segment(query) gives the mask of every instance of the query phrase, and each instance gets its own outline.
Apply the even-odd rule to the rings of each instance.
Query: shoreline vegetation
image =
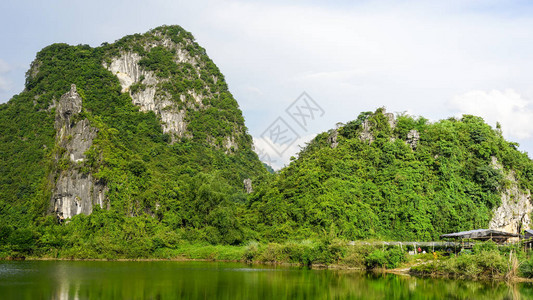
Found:
[[[517,245],[499,246],[492,242],[477,243],[470,249],[464,249],[457,253],[450,252],[450,249],[445,249],[426,247],[421,248],[427,253],[421,253],[409,246],[400,247],[371,244],[351,244],[345,240],[317,240],[289,241],[282,243],[268,243],[250,242],[245,245],[213,245],[202,243],[184,243],[172,248],[161,248],[148,255],[136,257],[106,255],[102,253],[75,252],[71,249],[55,249],[47,253],[27,254],[3,249],[0,253],[0,260],[55,260],[84,261],[200,261],[239,262],[252,264],[294,266],[300,266],[315,269],[329,269],[369,271],[421,277],[481,280],[492,280],[514,282],[533,282],[533,256],[531,252],[527,252]]]

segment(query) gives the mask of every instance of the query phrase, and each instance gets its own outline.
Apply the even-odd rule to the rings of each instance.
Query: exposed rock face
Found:
[[[338,134],[338,130],[334,130],[330,135],[328,138],[328,143],[329,143],[331,148],[333,149],[337,147],[338,145],[338,140],[337,142]]]
[[[71,116],[80,113],[82,109],[82,102],[81,98],[77,92],[76,87],[73,83],[71,86],[71,90],[67,93],[62,96],[58,105],[56,116],[56,130],[58,125],[62,125],[61,122],[64,121],[69,122]]]
[[[361,124],[362,130],[360,134],[360,139],[364,141],[369,141],[367,142],[372,143],[374,140],[375,139],[371,131],[372,126],[371,122],[367,119]]]
[[[531,195],[529,190],[525,191],[520,190],[513,171],[509,171],[505,179],[511,184],[506,188],[502,190],[501,197],[502,202],[499,208],[494,209],[494,214],[488,228],[515,233],[519,233],[525,229],[529,229],[531,225],[531,220],[530,215],[533,210],[533,206],[531,203]],[[494,156],[492,159],[492,165],[496,168],[503,170],[502,166],[498,164],[497,160]]]
[[[98,205],[102,208],[104,207],[106,187],[102,182],[95,181],[90,174],[84,174],[76,170],[68,172],[63,172],[57,181],[52,200],[54,213],[61,218],[68,219],[75,215],[83,213],[87,215],[92,213],[93,209],[93,205]]]
[[[412,130],[410,130],[407,135],[407,139],[406,141],[410,146],[413,150],[417,148],[418,142],[420,138],[420,135],[418,131],[414,129]]]
[[[87,214],[91,213],[95,204],[103,208],[106,188],[105,184],[94,179],[90,173],[86,174],[82,172],[80,165],[86,158],[84,153],[92,146],[92,142],[97,135],[97,129],[90,126],[88,119],[76,121],[75,118],[82,110],[82,99],[76,91],[75,85],[72,85],[71,90],[62,96],[57,105],[55,122],[56,134],[56,146],[61,150],[56,153],[55,159],[59,169],[55,175],[53,194],[51,200],[51,209],[60,217],[65,219],[81,213]]]
[[[195,113],[204,109],[209,114],[216,115],[219,111],[232,110],[228,96],[227,87],[222,76],[214,65],[207,57],[205,51],[195,43],[193,37],[184,32],[172,33],[165,28],[155,29],[144,35],[132,39],[129,46],[115,52],[102,65],[118,77],[123,92],[131,96],[133,104],[140,107],[140,111],[152,111],[160,118],[162,131],[170,136],[171,143],[180,141],[182,137],[193,138],[198,127],[196,122],[202,113]],[[238,151],[238,145],[246,133],[246,128],[242,125],[238,124],[239,120],[230,116],[225,118],[223,122],[234,122],[227,128],[234,128],[233,132],[227,132],[223,135],[207,136],[206,141],[214,147],[225,149],[226,154]],[[172,71],[161,73],[161,66],[154,67],[152,54],[156,56],[155,61],[160,60],[159,51],[164,52],[164,62]]]
[[[369,141],[367,142],[372,143],[375,139],[374,134],[373,136],[372,129],[373,125],[371,121],[367,118],[361,125],[360,139],[364,141]],[[383,106],[382,111],[383,116],[387,119],[387,122],[390,128],[393,129],[396,127],[396,121],[393,113],[387,113],[384,107]],[[395,139],[391,138],[391,142]]]
[[[249,179],[244,179],[243,183],[245,188],[246,193],[250,194],[251,193],[253,192],[252,181],[252,180],[248,178]]]
[[[389,125],[391,129],[394,129],[396,126],[396,121],[393,113],[386,113],[385,109],[383,109],[383,113],[384,115],[387,119]]]
[[[173,141],[177,138],[183,136],[186,131],[185,113],[185,109],[180,110],[166,93],[157,91],[157,85],[163,81],[159,78],[151,71],[143,70],[138,64],[141,58],[137,53],[131,52],[122,52],[120,56],[113,58],[110,65],[105,66],[117,76],[122,88],[122,92],[129,92],[134,104],[140,107],[141,111],[152,111],[161,117],[163,132],[171,135]],[[143,84],[144,87],[132,93],[129,88],[136,83]],[[177,52],[179,57],[186,61],[193,60],[182,52]],[[201,102],[201,97],[195,94],[193,90],[188,92],[197,102]],[[182,102],[186,96],[182,95]]]
[[[226,154],[230,153],[230,152],[238,150],[238,145],[234,139],[234,137],[232,136],[227,136],[225,140],[223,145],[226,150]]]

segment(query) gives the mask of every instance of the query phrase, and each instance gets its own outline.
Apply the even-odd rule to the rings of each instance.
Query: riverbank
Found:
[[[44,261],[4,262],[0,261],[0,295],[7,299],[68,299],[72,298],[111,299],[176,299],[320,299],[496,299],[529,299],[533,292],[533,284],[529,283],[510,284],[503,281],[472,281],[400,276],[379,272],[364,272],[349,270],[324,270],[316,271],[305,268],[263,265],[252,265],[232,262],[164,261]]]
[[[322,269],[363,272],[371,272],[381,274],[392,274],[401,276],[427,278],[465,279],[487,281],[503,281],[511,283],[533,283],[533,278],[529,278],[516,276],[510,278],[506,278],[501,276],[495,277],[482,276],[474,278],[462,276],[459,274],[452,274],[422,273],[413,271],[413,267],[418,267],[422,265],[434,263],[432,261],[407,265],[403,265],[398,268],[392,269],[381,268],[369,269],[339,264],[323,265],[325,264],[313,264],[309,266],[305,266],[305,268],[321,270]],[[159,258],[142,258],[128,259],[124,258],[114,259],[103,259],[93,258],[81,259],[41,257],[29,257],[24,259],[28,261],[90,261],[103,262],[107,261],[114,262],[144,262],[165,261],[188,262],[202,262],[245,263],[253,265],[291,267],[302,267],[301,263],[275,262],[263,262],[259,261],[245,262],[242,260],[224,260],[202,259],[193,259],[185,257]],[[2,259],[6,261],[11,259]]]
[[[431,253],[409,255],[407,247],[390,246],[386,247],[369,243],[359,243],[355,244],[340,240],[305,240],[301,241],[289,241],[282,243],[267,243],[251,242],[239,246],[200,244],[183,242],[171,248],[165,247],[156,249],[150,256],[131,257],[119,253],[99,252],[89,249],[82,251],[75,249],[53,249],[39,253],[19,253],[4,251],[0,252],[0,259],[107,261],[203,261],[240,262],[258,264],[293,266],[302,266],[318,269],[322,268],[354,270],[374,270],[381,272],[428,277],[462,278],[478,280],[530,280],[533,276],[533,258],[516,247],[510,246],[503,248],[490,243],[479,244],[472,249],[457,254],[438,251]]]

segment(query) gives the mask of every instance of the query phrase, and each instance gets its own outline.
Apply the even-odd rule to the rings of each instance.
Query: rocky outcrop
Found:
[[[505,177],[507,187],[503,188],[501,195],[501,205],[493,210],[493,217],[489,224],[489,228],[514,233],[520,233],[522,230],[531,228],[531,220],[530,215],[533,210],[533,206],[531,203],[531,194],[529,190],[523,191],[519,187],[513,171],[511,169]],[[497,161],[495,157],[492,157],[492,166],[503,171],[502,166]]]
[[[413,150],[417,148],[418,142],[420,138],[420,135],[418,131],[414,129],[413,129],[409,131],[407,135],[407,139],[406,141],[407,143]]]
[[[385,110],[385,108],[383,108],[383,114],[386,118],[389,125],[391,129],[394,129],[396,126],[396,120],[393,113],[387,113]]]
[[[53,192],[51,200],[51,210],[61,219],[66,219],[81,213],[90,214],[93,209],[93,205],[98,205],[103,208],[105,197],[105,193],[107,189],[105,184],[93,178],[92,174],[82,172],[81,167],[86,157],[84,153],[92,146],[93,141],[97,135],[97,129],[91,126],[88,119],[77,120],[82,109],[82,100],[80,96],[76,91],[75,85],[72,85],[70,91],[62,96],[57,104],[55,121],[56,137],[56,154],[55,158],[57,169],[54,175],[53,182]]]
[[[370,120],[366,119],[361,125],[362,131],[361,129],[360,135],[360,139],[364,141],[369,141],[367,142],[372,143],[375,139],[371,131],[372,127]]]
[[[370,121],[368,117],[367,119],[363,121],[361,125],[361,129],[362,129],[359,136],[361,140],[366,141],[367,141],[371,144],[375,139],[374,134],[373,136],[372,130],[374,125],[371,120]],[[387,121],[388,125],[392,131],[396,126],[396,121],[393,113],[387,113],[385,107],[381,107],[381,112]],[[395,138],[391,137],[391,141],[395,140],[393,139]]]
[[[224,148],[226,149],[225,153],[227,154],[235,151],[238,150],[238,145],[233,136],[227,136],[223,144]]]
[[[196,45],[192,36],[183,32],[177,35],[171,34],[163,27],[132,39],[127,46],[121,48],[105,59],[103,65],[118,78],[123,93],[129,93],[132,99],[132,103],[145,112],[152,111],[160,118],[162,131],[169,135],[171,144],[180,141],[182,137],[193,138],[198,127],[195,122],[199,118],[196,112],[203,110],[213,113],[213,108],[220,110],[229,110],[228,101],[227,87],[217,69],[207,57],[204,50]],[[238,146],[246,129],[236,123],[231,116],[222,122],[234,122],[227,128],[234,128],[233,132],[220,136],[207,136],[206,141],[214,147],[221,148],[228,154],[238,151]],[[160,50],[164,53],[164,63],[170,70],[160,71],[166,68],[159,65]]]
[[[249,193],[253,193],[252,180],[248,178],[246,180],[245,178],[243,182],[246,193],[251,194]]]
[[[161,117],[162,131],[171,135],[173,141],[185,134],[187,125],[185,119],[185,109],[179,109],[168,94],[158,90],[157,87],[165,79],[157,78],[154,72],[142,69],[139,64],[141,58],[137,53],[131,52],[122,52],[121,55],[112,59],[110,64],[105,66],[118,77],[123,92],[128,92],[133,100],[133,104],[139,106],[141,111],[152,111]],[[178,51],[178,57],[186,61],[193,59]],[[197,101],[202,99],[195,93],[190,91],[189,93]],[[133,92],[131,88],[134,84],[143,85]],[[185,95],[182,95],[181,101],[185,101]]]
[[[338,145],[338,140],[337,142],[338,136],[338,130],[336,129],[329,135],[328,140],[327,140],[330,145],[331,148],[333,149],[337,147]]]

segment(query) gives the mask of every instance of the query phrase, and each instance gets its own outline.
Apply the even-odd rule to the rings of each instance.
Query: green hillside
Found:
[[[395,122],[391,122],[391,114],[384,115],[381,108],[374,113],[362,113],[358,118],[337,129],[317,135],[290,165],[281,171],[273,181],[261,186],[252,197],[250,207],[258,216],[258,225],[269,239],[312,236],[325,232],[350,240],[373,238],[399,240],[435,240],[442,233],[488,227],[492,214],[492,209],[500,204],[501,191],[512,183],[503,175],[514,169],[520,188],[524,190],[533,188],[533,164],[526,154],[516,150],[516,144],[505,141],[498,129],[494,130],[479,117],[465,115],[460,119],[452,118],[433,123],[421,117],[399,116]],[[419,136],[416,146],[410,146],[408,135],[411,130],[416,130]],[[499,169],[492,161],[503,165],[504,170]]]

